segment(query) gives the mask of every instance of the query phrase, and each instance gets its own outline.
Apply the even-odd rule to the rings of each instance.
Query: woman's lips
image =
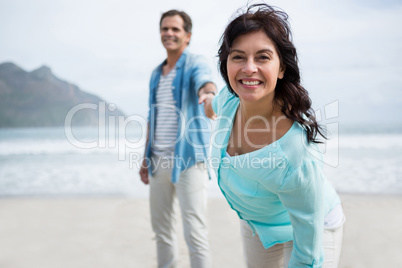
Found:
[[[258,80],[249,80],[241,79],[239,80],[241,84],[248,86],[256,86],[262,83],[262,81]]]

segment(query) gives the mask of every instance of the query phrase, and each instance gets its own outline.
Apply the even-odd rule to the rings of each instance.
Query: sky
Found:
[[[213,71],[215,82],[220,89],[225,85],[217,69],[217,53],[220,38],[225,27],[237,10],[246,6],[249,1],[231,0],[204,0],[200,1],[178,0],[131,1],[126,0],[0,0],[0,63],[12,61],[28,72],[45,65],[51,68],[56,76],[78,86],[85,91],[99,96],[108,102],[113,103],[128,115],[147,115],[148,85],[151,71],[166,58],[166,53],[160,41],[159,30],[160,14],[170,9],[185,10],[193,19],[193,30],[190,51],[206,57]],[[379,123],[402,124],[402,30],[402,1],[386,0],[330,0],[326,1],[310,0],[265,1],[288,12],[293,33],[293,40],[298,52],[303,85],[309,92],[313,102],[313,107],[321,116],[322,121],[331,120],[346,124],[369,124],[374,125]],[[261,1],[250,1],[255,4]]]

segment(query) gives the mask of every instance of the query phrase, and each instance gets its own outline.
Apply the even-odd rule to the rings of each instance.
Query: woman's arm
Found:
[[[322,241],[324,222],[324,204],[323,191],[322,187],[324,178],[320,167],[314,161],[309,161],[289,174],[286,178],[278,193],[279,198],[284,206],[288,211],[293,229],[293,242],[294,246],[289,264],[289,267],[321,267],[323,260],[323,250]]]

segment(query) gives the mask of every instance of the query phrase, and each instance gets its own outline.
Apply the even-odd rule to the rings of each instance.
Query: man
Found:
[[[147,144],[140,172],[142,182],[150,185],[150,203],[152,227],[156,237],[157,247],[158,267],[176,267],[177,261],[175,225],[176,226],[175,204],[178,200],[181,210],[185,239],[189,250],[192,267],[211,267],[206,220],[207,192],[207,185],[209,178],[204,162],[206,157],[209,140],[208,121],[205,117],[201,103],[207,103],[211,101],[216,91],[216,87],[211,81],[210,71],[203,58],[189,53],[187,49],[191,38],[192,23],[190,17],[183,11],[171,10],[161,15],[160,23],[160,33],[162,43],[167,53],[167,59],[153,71],[150,83],[149,111],[148,125]]]

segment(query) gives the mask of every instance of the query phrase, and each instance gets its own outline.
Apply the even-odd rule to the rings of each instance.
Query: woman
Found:
[[[321,156],[316,146],[318,134],[323,136],[311,108],[311,101],[306,90],[301,85],[296,50],[291,41],[291,33],[287,18],[287,14],[265,4],[258,4],[250,7],[247,11],[230,22],[221,39],[222,43],[219,52],[219,67],[227,86],[212,100],[211,94],[199,102],[205,104],[206,113],[210,118],[218,116],[216,130],[212,137],[212,162],[218,179],[218,183],[229,204],[238,214],[241,224],[244,251],[248,267],[337,267],[341,248],[344,217],[339,197],[323,175]]]

